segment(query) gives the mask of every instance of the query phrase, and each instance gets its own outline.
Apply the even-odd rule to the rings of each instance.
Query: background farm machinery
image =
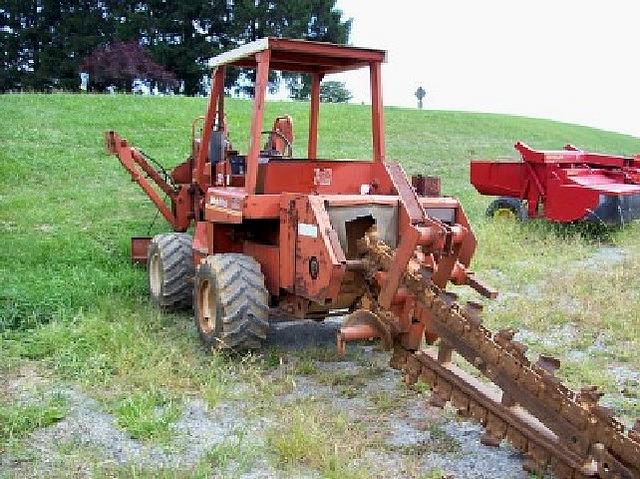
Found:
[[[515,146],[521,157],[521,161],[471,161],[470,181],[480,194],[501,196],[491,204],[488,210],[489,216],[512,216],[519,219],[543,217],[551,221],[564,223],[585,220],[610,226],[621,225],[640,217],[640,156],[628,157],[586,152],[571,145],[565,146],[563,150],[553,151],[534,150],[519,141]]]
[[[268,37],[213,58],[213,83],[200,138],[193,135],[191,157],[167,174],[154,170],[146,156],[113,131],[106,134],[107,151],[113,152],[170,223],[176,232],[132,241],[132,259],[147,262],[151,300],[163,308],[193,305],[196,329],[206,347],[241,349],[259,347],[267,332],[270,308],[290,317],[320,319],[337,311],[347,315],[337,337],[341,351],[349,340],[380,338],[385,347],[393,350],[392,365],[404,370],[407,383],[422,379],[433,387],[431,403],[441,406],[450,401],[460,412],[486,426],[485,444],[496,445],[506,438],[526,455],[528,469],[540,471],[550,467],[559,478],[612,477],[639,477],[640,438],[637,430],[627,432],[598,402],[598,392],[587,388],[577,394],[564,386],[553,374],[559,363],[548,356],[530,363],[523,345],[513,341],[513,330],[493,334],[481,325],[481,307],[478,303],[459,304],[456,296],[445,289],[448,283],[468,286],[490,299],[497,293],[480,282],[469,268],[477,242],[459,201],[439,195],[437,179],[420,176],[410,181],[399,164],[385,160],[381,73],[384,51]],[[363,67],[369,69],[371,92],[372,158],[364,161],[319,159],[317,155],[320,81],[324,75]],[[271,129],[263,132],[263,116],[269,69],[308,73],[312,79],[307,151],[304,157],[293,156],[293,122],[287,116],[276,118]],[[228,139],[224,105],[224,79],[226,67],[247,67],[257,71],[249,145],[246,155],[235,151]],[[490,388],[454,364],[453,352],[457,352],[498,387]],[[170,206],[162,201],[161,192],[170,198]]]

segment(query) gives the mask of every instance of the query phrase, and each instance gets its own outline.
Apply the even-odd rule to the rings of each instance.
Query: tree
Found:
[[[110,14],[121,21],[116,22],[114,36],[123,40],[137,40],[150,51],[153,60],[175,74],[178,79],[184,82],[186,94],[191,95],[201,92],[201,78],[209,72],[207,64],[209,58],[234,45],[229,33],[229,11],[232,2],[204,0],[174,1],[150,0],[134,1],[108,0]]]
[[[137,38],[148,48],[156,62],[163,65],[176,74],[177,78],[185,82],[185,94],[202,93],[200,83],[203,76],[209,74],[208,59],[224,51],[267,36],[309,39],[346,44],[351,26],[351,20],[342,21],[342,12],[335,8],[336,0],[246,0],[224,1],[196,0],[176,2],[167,2],[159,0],[136,1],[108,0],[109,8],[114,18],[124,18],[115,26],[117,38]],[[225,84],[229,88],[235,85],[246,93],[253,94],[254,71],[250,69],[229,69]],[[270,77],[271,86],[276,85],[282,77],[286,79],[297,79],[299,75],[272,73]],[[238,78],[247,78],[249,82],[238,82]],[[311,80],[305,79],[309,86]]]
[[[335,8],[336,0],[191,0],[176,1],[156,0],[3,0],[0,4],[0,56],[2,63],[0,91],[27,88],[42,90],[54,88],[76,89],[79,82],[78,72],[81,61],[98,46],[111,44],[117,41],[136,41],[150,52],[153,60],[175,74],[178,80],[184,81],[186,95],[201,92],[201,78],[209,72],[207,60],[223,51],[264,36],[287,37],[346,43],[352,21],[342,19],[342,13]],[[227,82],[230,88],[243,72],[253,79],[253,72],[230,69]],[[270,78],[276,82],[280,77],[275,75]]]
[[[24,53],[24,49],[20,37],[17,32],[21,29],[24,22],[26,3],[15,2],[8,2],[0,6],[0,56],[1,60],[0,77],[0,91],[4,92],[12,89],[19,88],[23,80],[24,72],[28,65],[28,59]]]
[[[352,94],[345,86],[344,82],[336,81],[327,81],[320,84],[320,100],[324,102],[335,103],[347,103],[352,98]]]
[[[302,74],[298,76],[290,76],[286,77],[286,83],[289,90],[289,97],[294,100],[303,101],[310,99],[311,89],[311,76],[308,74]]]
[[[126,91],[131,91],[131,84],[134,79],[154,81],[166,86],[176,86],[177,82],[175,75],[153,61],[148,51],[142,47],[135,41],[117,42],[96,48],[91,54],[84,59],[81,65],[81,69],[89,74],[90,82],[97,86],[100,91],[110,85],[115,85]]]
[[[230,12],[232,23],[232,36],[238,40],[238,45],[268,36],[294,38],[343,44],[348,41],[352,20],[342,20],[342,12],[335,7],[336,0],[281,0],[277,1],[253,0],[236,0]],[[310,76],[286,72],[278,74],[272,73],[269,79],[272,85],[283,79],[290,91],[290,96],[295,99],[308,98],[311,82]],[[255,72],[251,70],[236,71],[234,75],[245,74],[252,81],[255,77]],[[250,84],[242,88],[252,95],[253,88]],[[302,98],[296,88],[303,88]],[[227,79],[234,81],[238,76]]]
[[[35,89],[39,90],[60,89],[76,89],[79,82],[77,67],[81,59],[110,35],[111,30],[110,25],[105,16],[105,3],[99,0],[5,0],[0,7],[0,33],[0,50],[3,55],[3,73],[0,91],[12,89]]]

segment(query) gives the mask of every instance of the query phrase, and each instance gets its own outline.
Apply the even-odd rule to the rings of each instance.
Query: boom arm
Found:
[[[142,153],[128,144],[127,140],[122,138],[115,131],[107,131],[105,135],[105,145],[108,153],[116,155],[123,166],[130,174],[132,178],[144,191],[175,231],[183,232],[187,230],[191,222],[192,215],[189,198],[190,195],[188,185],[172,185],[153,168]],[[149,178],[171,199],[171,209],[167,206],[165,202],[152,185]]]

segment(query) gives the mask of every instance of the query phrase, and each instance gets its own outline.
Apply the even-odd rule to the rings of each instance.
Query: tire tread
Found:
[[[212,344],[211,338],[201,337],[206,345],[237,350],[243,350],[259,348],[266,338],[269,326],[268,320],[269,308],[269,294],[265,286],[264,277],[261,271],[260,264],[252,257],[237,253],[225,253],[207,256],[199,267],[199,273],[203,266],[210,270],[214,277],[217,290],[217,298],[221,305],[222,317],[222,331],[216,340],[216,344]]]
[[[173,233],[159,234],[153,238],[149,250],[150,255],[156,248],[160,254],[163,270],[161,291],[159,297],[153,298],[155,303],[163,310],[175,310],[191,308],[192,302],[192,287],[194,272],[192,253],[192,237],[187,233]]]

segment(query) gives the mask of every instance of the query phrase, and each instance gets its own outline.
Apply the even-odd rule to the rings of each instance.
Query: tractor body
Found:
[[[209,255],[240,254],[250,257],[259,264],[270,307],[279,309],[282,315],[295,318],[323,318],[330,313],[355,311],[368,289],[363,279],[358,243],[370,229],[375,228],[381,240],[392,247],[402,249],[404,255],[390,281],[385,301],[404,319],[397,327],[408,343],[418,346],[425,332],[425,321],[415,322],[415,311],[396,298],[399,279],[417,245],[429,243],[436,247],[432,253],[425,248],[427,260],[442,287],[451,279],[458,284],[469,284],[491,296],[467,271],[475,248],[475,239],[458,200],[439,196],[439,180],[421,175],[410,181],[399,164],[385,161],[384,128],[380,67],[385,58],[384,51],[295,40],[267,38],[212,58],[212,89],[200,136],[194,121],[191,156],[170,172],[158,172],[151,165],[148,157],[114,132],[106,132],[107,150],[115,154],[177,232],[193,229],[192,252],[193,267],[198,268]],[[320,82],[324,74],[366,67],[370,70],[372,147],[371,157],[363,160],[328,160],[317,157]],[[298,157],[292,153],[293,123],[290,117],[275,118],[271,130],[263,131],[263,115],[268,75],[271,69],[309,73],[312,79],[307,151]],[[255,94],[249,144],[245,154],[233,149],[228,139],[224,95],[225,67],[248,67],[256,70]],[[137,237],[132,240],[133,261],[148,262],[151,238]],[[194,306],[197,311],[201,293],[194,291]],[[381,336],[370,328],[361,335]],[[162,192],[170,198],[169,206],[162,199]],[[437,268],[443,252],[448,258]],[[381,287],[388,282],[381,278]]]
[[[624,224],[640,217],[640,157],[627,157],[586,152],[569,145],[558,151],[536,151],[522,143],[517,143],[515,147],[521,155],[521,161],[512,162],[502,161],[471,161],[470,181],[480,194],[511,198],[526,202],[526,213],[529,218],[542,217],[555,222],[565,223],[586,220],[611,226]],[[499,212],[500,208],[490,208],[491,212]]]

